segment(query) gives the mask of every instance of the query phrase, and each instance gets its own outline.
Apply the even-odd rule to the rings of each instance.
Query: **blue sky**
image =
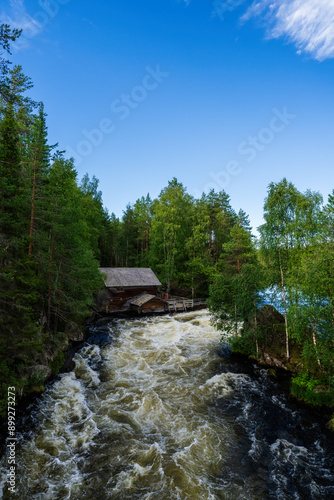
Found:
[[[333,168],[333,149],[334,3],[330,0],[259,0],[255,2],[244,0],[158,0],[96,2],[81,0],[12,0],[1,3],[1,20],[24,29],[24,35],[13,50],[13,59],[34,82],[33,97],[44,102],[48,118],[49,140],[75,157],[80,179],[86,172],[99,178],[105,206],[120,216],[127,203],[149,193],[155,198],[169,180],[176,177],[188,188],[188,192],[196,197],[212,188],[226,190],[235,209],[243,208],[250,216],[253,228],[262,223],[262,210],[268,184],[288,177],[302,192],[308,188],[321,192],[326,199],[334,187]]]

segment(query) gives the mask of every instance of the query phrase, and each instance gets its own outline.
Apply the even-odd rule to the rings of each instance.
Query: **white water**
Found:
[[[227,371],[217,374],[217,367],[222,364],[218,355],[220,335],[210,324],[207,311],[133,320],[119,320],[116,328],[119,334],[116,343],[101,349],[97,346],[86,346],[75,356],[76,368],[51,386],[41,400],[36,411],[40,422],[37,428],[22,440],[18,454],[17,493],[9,496],[4,487],[4,498],[37,499],[166,499],[195,500],[236,499],[259,500],[269,498],[286,498],[287,480],[284,476],[284,463],[296,468],[304,460],[308,450],[285,439],[275,438],[272,443],[265,442],[254,419],[254,402],[246,397],[248,393],[261,394],[261,384],[251,379],[249,375]],[[263,472],[268,464],[258,465],[264,452],[269,453],[273,469],[272,478]],[[311,498],[325,498],[317,494],[325,492],[314,482]],[[277,396],[273,404],[282,411],[292,413]],[[230,406],[231,412],[218,410]],[[269,490],[276,491],[277,496],[270,496]],[[290,498],[305,498],[297,494]]]

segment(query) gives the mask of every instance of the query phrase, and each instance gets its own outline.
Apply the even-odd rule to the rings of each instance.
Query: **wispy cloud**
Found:
[[[9,24],[14,28],[23,29],[23,35],[15,44],[17,48],[21,48],[25,47],[28,43],[28,39],[34,37],[40,33],[43,29],[42,23],[40,23],[30,15],[27,12],[23,0],[10,0],[9,5],[6,11],[1,11],[1,18],[2,22]]]
[[[84,18],[83,17],[83,22],[87,23],[88,24],[93,27],[93,28],[98,29],[98,28],[90,19]]]
[[[289,41],[294,43],[297,47],[299,53],[305,52],[309,54],[314,58],[320,61],[334,57],[334,0],[256,0],[248,9],[242,20],[246,21],[253,17],[261,17],[267,28],[267,33],[269,38],[275,38],[284,37]]]

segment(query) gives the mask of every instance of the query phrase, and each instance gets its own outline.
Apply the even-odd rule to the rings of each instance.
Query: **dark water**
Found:
[[[63,375],[53,383],[35,406],[30,418],[20,424],[26,430],[19,444],[16,494],[8,494],[6,482],[6,461],[2,461],[2,498],[29,499],[178,499],[182,500],[237,499],[257,500],[268,499],[334,499],[334,439],[309,412],[288,401],[282,391],[267,375],[266,370],[228,358],[219,357],[220,335],[210,324],[207,311],[146,319],[120,320],[109,329],[118,340],[110,344],[86,345],[75,357],[76,366],[74,371]]]

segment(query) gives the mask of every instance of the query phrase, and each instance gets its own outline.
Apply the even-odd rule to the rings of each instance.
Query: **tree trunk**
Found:
[[[47,318],[48,328],[50,328],[51,310],[51,305],[52,285],[52,272],[53,264],[54,248],[54,244],[53,237],[51,237],[50,256],[49,269],[49,273],[48,294],[48,307]]]
[[[256,354],[257,360],[259,357],[259,348],[258,339],[257,324],[258,326],[257,319],[257,314],[256,301],[254,297],[255,316],[254,318],[255,330],[255,338],[256,350]]]
[[[62,266],[60,262],[58,274],[59,278],[58,298],[58,302],[56,308],[55,317],[54,330],[54,334],[56,334],[58,329],[59,311],[60,313],[61,307],[61,296],[62,290],[61,292],[62,282],[62,272],[61,268]]]
[[[281,258],[280,247],[278,250],[279,256],[279,260],[281,279],[281,286],[283,295],[284,311],[285,326],[286,338],[286,357],[288,360],[290,356],[289,349],[289,337],[288,330],[287,311],[287,307],[285,290],[284,285],[284,277],[283,270],[281,262]]]
[[[146,256],[148,256],[149,248],[149,222],[147,219],[146,226]]]
[[[330,289],[329,288],[330,300],[332,316],[332,324],[334,328],[334,310],[333,295],[333,291]]]
[[[316,336],[315,322],[313,320],[312,325],[312,337],[313,343],[315,350],[317,358],[317,362],[319,367],[322,368],[321,363],[319,357],[317,345]]]
[[[34,164],[33,181],[32,196],[31,213],[30,228],[29,237],[30,241],[29,242],[28,257],[30,258],[32,254],[32,239],[33,235],[34,217],[35,199],[36,185],[37,165],[37,152],[35,149]]]

